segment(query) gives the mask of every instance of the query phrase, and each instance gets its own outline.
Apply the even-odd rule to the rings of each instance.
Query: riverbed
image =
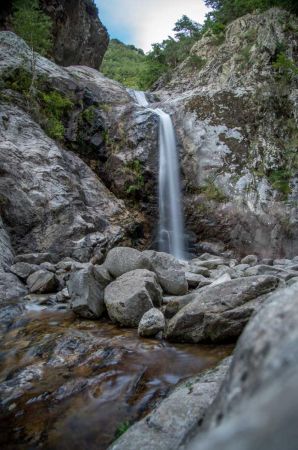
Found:
[[[136,330],[119,328],[106,320],[100,321],[78,320],[72,312],[65,310],[58,311],[34,306],[28,310],[21,308],[13,313],[14,317],[7,326],[1,340],[0,367],[0,395],[1,399],[0,422],[0,448],[5,449],[31,449],[38,448],[72,450],[103,450],[132,424],[152,410],[180,381],[214,365],[231,352],[231,346],[205,346],[173,344],[160,340],[138,338]]]

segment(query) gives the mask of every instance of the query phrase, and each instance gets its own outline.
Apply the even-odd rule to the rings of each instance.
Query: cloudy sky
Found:
[[[203,22],[207,9],[204,4],[203,0],[95,0],[99,10],[99,16],[107,28],[112,38],[117,38],[128,44],[132,44],[147,51],[150,50],[151,44],[155,42],[159,42],[164,39],[170,34],[174,24],[184,13],[197,22]]]

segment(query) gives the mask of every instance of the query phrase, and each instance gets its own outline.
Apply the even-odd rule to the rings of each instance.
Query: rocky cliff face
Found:
[[[272,9],[262,14],[252,14],[239,18],[228,26],[225,36],[206,36],[193,47],[191,56],[174,73],[170,82],[157,92],[174,116],[181,146],[182,167],[185,185],[185,208],[188,224],[198,239],[220,239],[241,252],[256,252],[264,256],[281,255],[295,255],[298,247],[298,213],[297,110],[298,101],[297,76],[285,69],[273,67],[280,53],[297,63],[298,59],[297,18],[282,10]]]
[[[144,237],[144,217],[136,209],[133,201],[129,202],[129,187],[140,184],[145,192],[146,182],[143,178],[141,157],[145,160],[147,169],[150,173],[148,152],[156,137],[156,123],[149,114],[144,114],[122,86],[105,78],[93,69],[77,67],[64,69],[41,57],[36,60],[36,78],[32,86],[32,62],[28,46],[12,32],[2,32],[0,39],[1,58],[0,71],[2,81],[0,130],[1,136],[1,179],[0,184],[1,214],[4,223],[1,227],[1,253],[5,264],[11,263],[12,247],[16,253],[50,251],[54,260],[67,255],[86,262],[97,252],[110,247],[120,240],[127,238],[135,244]],[[127,200],[127,206],[112,193],[104,184],[112,185]],[[150,128],[153,139],[147,139],[145,151],[144,141]]]
[[[109,37],[106,29],[98,17],[98,12],[93,0],[40,0],[40,5],[46,14],[50,16],[53,22],[53,31],[54,43],[53,56],[55,61],[62,66],[77,65],[84,65],[98,69],[101,63],[109,42]],[[0,16],[0,29],[10,29],[9,17],[12,11],[12,0],[8,0],[1,11]]]

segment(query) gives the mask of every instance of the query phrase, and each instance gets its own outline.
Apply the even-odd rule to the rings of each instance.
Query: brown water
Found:
[[[120,329],[109,323],[77,320],[71,312],[58,312],[46,310],[41,312],[24,312],[10,325],[1,342],[0,365],[0,449],[32,449],[37,448],[75,450],[97,450],[106,449],[120,431],[146,414],[181,380],[198,373],[203,369],[211,366],[230,353],[231,347],[215,347],[188,345],[174,345],[161,341],[138,338],[136,330]]]

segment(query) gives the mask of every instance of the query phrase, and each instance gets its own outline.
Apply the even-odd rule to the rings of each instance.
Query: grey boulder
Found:
[[[34,272],[38,271],[40,268],[38,265],[26,263],[27,262],[18,262],[10,267],[10,271],[19,277],[20,279],[25,280]]]
[[[109,316],[112,321],[124,326],[137,328],[141,319],[146,312],[155,306],[161,306],[162,292],[160,287],[157,282],[157,278],[155,274],[145,269],[138,269],[124,274],[106,287],[104,295],[105,302]]]
[[[110,250],[107,255],[104,265],[110,274],[116,278],[128,272],[138,269],[150,269],[150,263],[146,256],[136,249],[128,247],[117,247]]]
[[[203,435],[199,431],[186,450],[212,450],[220,448],[226,450],[253,450],[257,448],[275,450],[296,450],[298,437],[297,427],[298,411],[297,377],[298,373],[298,283],[285,289],[281,289],[270,295],[266,302],[257,314],[252,318],[238,342],[229,372],[215,401],[207,413],[203,427],[208,432]]]
[[[163,332],[165,328],[165,319],[163,314],[160,310],[156,308],[152,308],[145,313],[142,318],[139,324],[138,329],[138,333],[140,336],[147,337],[155,336],[158,332]]]
[[[186,265],[182,262],[171,255],[163,252],[149,251],[142,252],[147,257],[150,262],[152,269],[156,274],[159,282],[164,291],[168,294],[175,295],[182,295],[187,293],[188,289],[188,285],[185,274],[185,269]]]
[[[219,342],[235,340],[241,333],[244,327],[252,314],[264,298],[264,295],[277,288],[279,284],[279,279],[272,276],[257,276],[255,277],[241,278],[230,281],[211,287],[203,288],[201,292],[199,291],[193,300],[181,309],[170,321],[167,328],[166,337],[171,340],[187,342]]]
[[[206,410],[217,395],[220,385],[225,376],[230,364],[230,358],[225,358],[216,368],[208,370],[179,384],[167,398],[161,402],[155,410],[146,417],[132,426],[129,430],[110,446],[108,450],[174,450],[178,449],[188,435],[197,424],[204,416]]]
[[[94,271],[94,266],[91,265],[86,268],[82,269],[71,274],[67,286],[71,301],[71,309],[78,315],[84,318],[92,319],[101,317],[105,310],[104,297],[104,291],[106,284],[103,280],[99,280],[98,276]]]
[[[30,293],[38,293],[43,294],[55,292],[58,286],[58,281],[54,273],[50,272],[46,270],[38,270],[30,275],[27,280],[27,284],[29,288]]]

